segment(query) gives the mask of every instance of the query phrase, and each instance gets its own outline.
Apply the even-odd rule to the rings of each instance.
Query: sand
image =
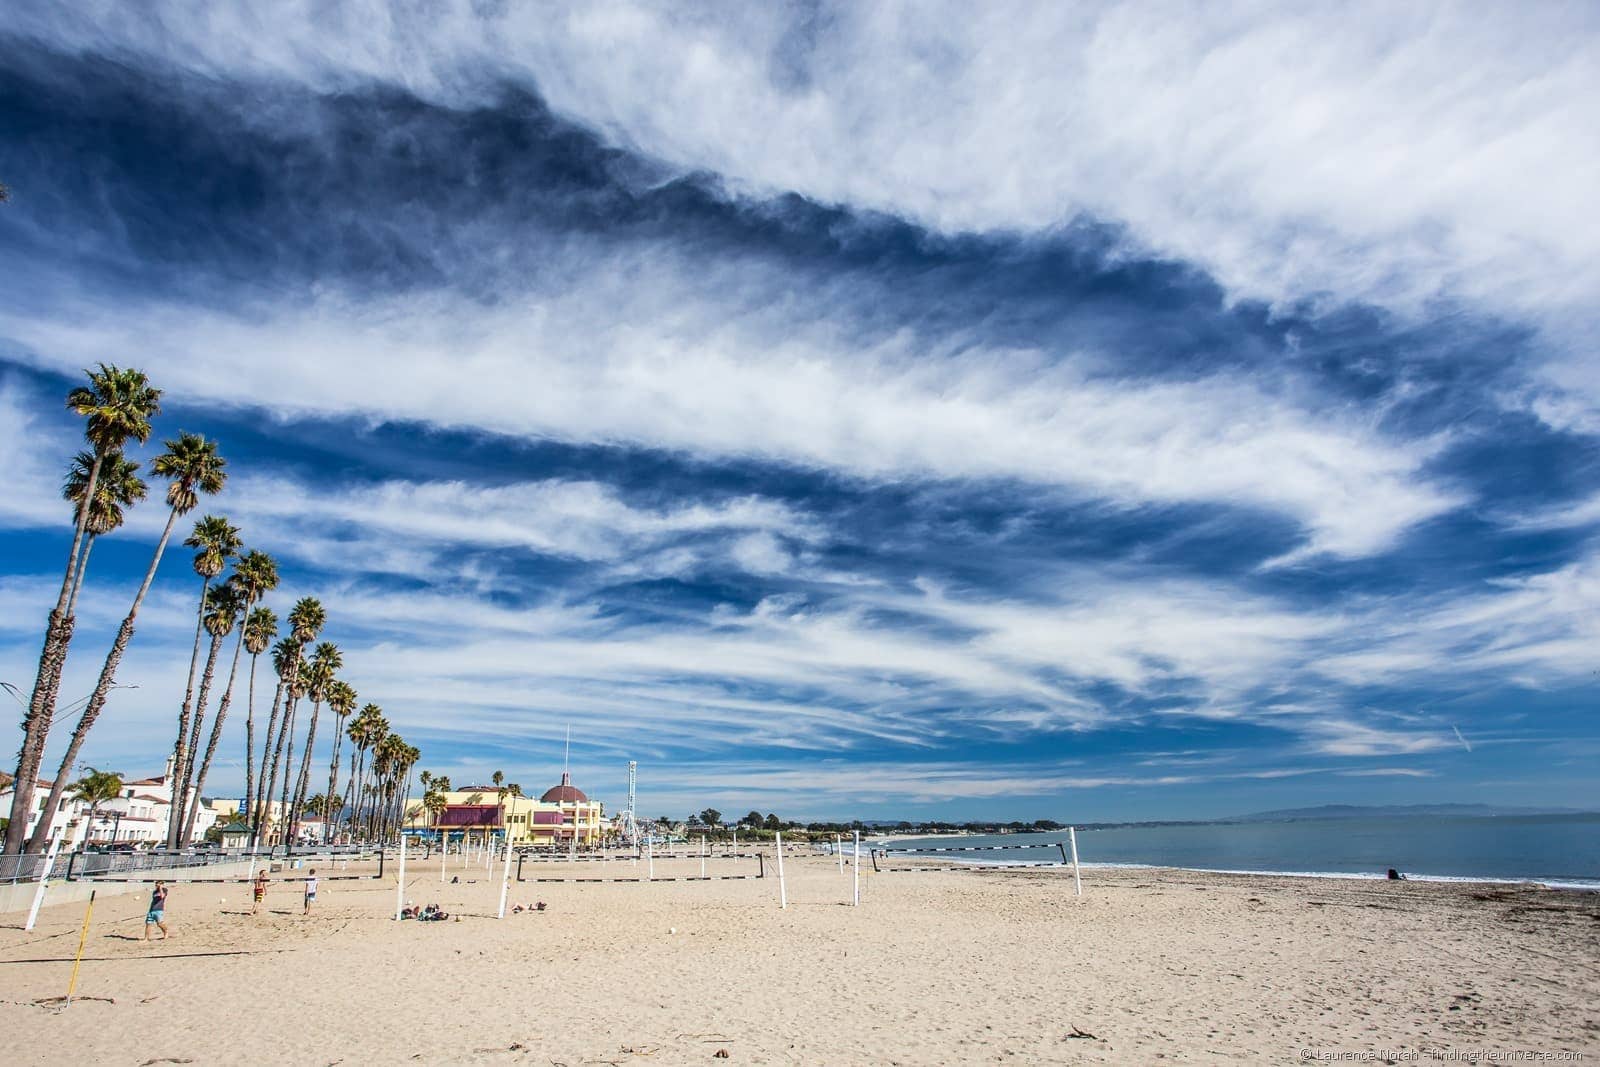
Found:
[[[83,906],[47,907],[33,933],[22,932],[20,914],[0,917],[0,1022],[7,1064],[301,1063],[669,1064],[722,1062],[788,1064],[1355,1062],[1452,1062],[1487,1052],[1583,1053],[1582,1062],[1600,1062],[1600,895],[1505,886],[1270,878],[1143,870],[1088,870],[1082,900],[1072,898],[1070,877],[1051,871],[864,874],[862,907],[849,907],[849,882],[827,858],[789,859],[789,910],[778,910],[776,879],[652,884],[513,884],[512,900],[546,900],[547,911],[493,919],[499,880],[479,869],[459,872],[467,883],[440,886],[436,865],[408,872],[408,897],[444,904],[461,922],[393,922],[394,882],[324,880],[315,913],[303,918],[296,886],[275,886],[265,914],[251,918],[246,886],[177,885],[168,904],[173,940],[141,942],[144,896],[116,897],[97,903],[78,989],[81,998],[64,1012],[35,1002],[65,992]],[[699,873],[694,860],[657,862],[657,873]],[[749,873],[752,861],[716,860],[712,873]],[[634,874],[627,862],[589,873]]]

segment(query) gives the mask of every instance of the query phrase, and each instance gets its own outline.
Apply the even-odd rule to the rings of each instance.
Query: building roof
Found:
[[[583,792],[571,784],[569,773],[563,772],[561,784],[546,791],[540,798],[542,803],[582,803],[587,802],[588,798]]]

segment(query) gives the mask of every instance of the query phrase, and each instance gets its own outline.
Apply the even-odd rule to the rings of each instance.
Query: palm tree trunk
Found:
[[[253,827],[253,804],[255,793],[254,766],[254,740],[253,695],[254,681],[259,654],[253,653],[247,685],[246,754],[246,789],[244,795],[244,810],[239,813],[245,820],[246,826]]]
[[[67,615],[71,618],[75,613],[75,605],[85,577],[90,553],[97,539],[96,535],[91,534],[84,540],[82,552],[76,571],[67,607]]]
[[[311,758],[314,750],[314,744],[320,715],[321,701],[313,701],[313,716],[310,721],[299,773],[292,811],[293,815],[297,820],[301,813],[307,796]]]
[[[357,823],[359,800],[358,771],[359,765],[359,750],[350,752],[350,772],[346,790],[346,795],[342,822],[349,837],[354,840]]]
[[[343,717],[335,717],[336,727],[333,737],[332,754],[329,771],[328,789],[325,794],[330,806],[336,795],[336,782],[341,744],[344,732],[342,728],[344,721]],[[325,818],[324,833],[326,838],[331,830],[331,816]]]
[[[288,849],[291,827],[289,805],[291,772],[294,750],[294,722],[297,699],[291,693],[279,742],[286,736],[287,741],[280,804],[281,827],[279,835]]]
[[[86,737],[102,710],[124,653],[133,633],[139,609],[155,577],[178,514],[172,509],[142,583],[108,653],[94,691],[75,729],[52,786],[45,810],[52,811],[57,806]],[[29,852],[42,850],[47,840],[47,821],[41,819],[28,846]],[[19,779],[16,797],[20,801],[22,784]]]
[[[192,833],[201,800],[204,783],[219,743],[230,705],[243,645],[244,630],[241,624],[238,635],[227,684],[214,719],[205,754],[196,778],[183,832],[183,839],[187,840]]]
[[[33,799],[55,708],[61,675],[74,629],[74,621],[69,605],[81,544],[84,538],[90,503],[93,499],[103,459],[97,448],[77,515],[66,568],[57,604],[50,613],[33,691],[21,725],[24,736],[14,777],[12,811],[26,813],[32,810]],[[9,820],[0,852],[15,853],[23,850],[28,820],[25,816]],[[30,851],[44,846],[34,846],[33,841],[44,841],[44,836],[36,831],[28,845]],[[40,819],[39,827],[45,827],[49,820]]]
[[[198,698],[190,725],[190,733],[184,751],[185,764],[180,767],[175,766],[172,818],[169,828],[168,848],[182,847],[188,841],[182,834],[183,814],[189,802],[194,759],[204,725],[204,718],[217,659],[221,648],[222,635],[213,634],[210,641]]]
[[[186,780],[188,755],[187,744],[197,668],[201,645],[205,610],[206,596],[211,578],[203,575],[201,593],[197,610],[197,621],[185,693],[178,721],[177,737],[175,742],[172,773],[174,812],[179,798],[179,784]],[[178,827],[174,818],[173,825],[169,825],[167,848],[176,847]]]
[[[260,779],[257,783],[257,793],[252,799],[253,803],[251,823],[252,827],[252,848],[258,845],[262,824],[268,820],[270,797],[275,786],[278,767],[278,758],[281,754],[282,732],[279,726],[279,714],[285,690],[284,684],[281,678],[276,688],[263,745]],[[268,777],[268,760],[269,752],[272,756],[270,781]],[[277,737],[277,748],[273,748],[275,732]]]

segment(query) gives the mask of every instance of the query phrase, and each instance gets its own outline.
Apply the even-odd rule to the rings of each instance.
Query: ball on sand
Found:
[[[669,934],[676,934],[678,930],[674,927],[669,928]]]

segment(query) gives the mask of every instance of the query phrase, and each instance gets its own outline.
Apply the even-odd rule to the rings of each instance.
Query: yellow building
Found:
[[[513,844],[565,848],[575,843],[582,848],[600,844],[605,832],[603,803],[591,800],[570,782],[570,774],[563,773],[561,784],[548,789],[538,800],[506,794],[494,786],[469,786],[440,794],[445,805],[434,812],[415,804],[405,825],[409,834],[426,837],[448,833],[453,841],[464,835],[475,842],[480,836],[500,840],[508,831]]]

